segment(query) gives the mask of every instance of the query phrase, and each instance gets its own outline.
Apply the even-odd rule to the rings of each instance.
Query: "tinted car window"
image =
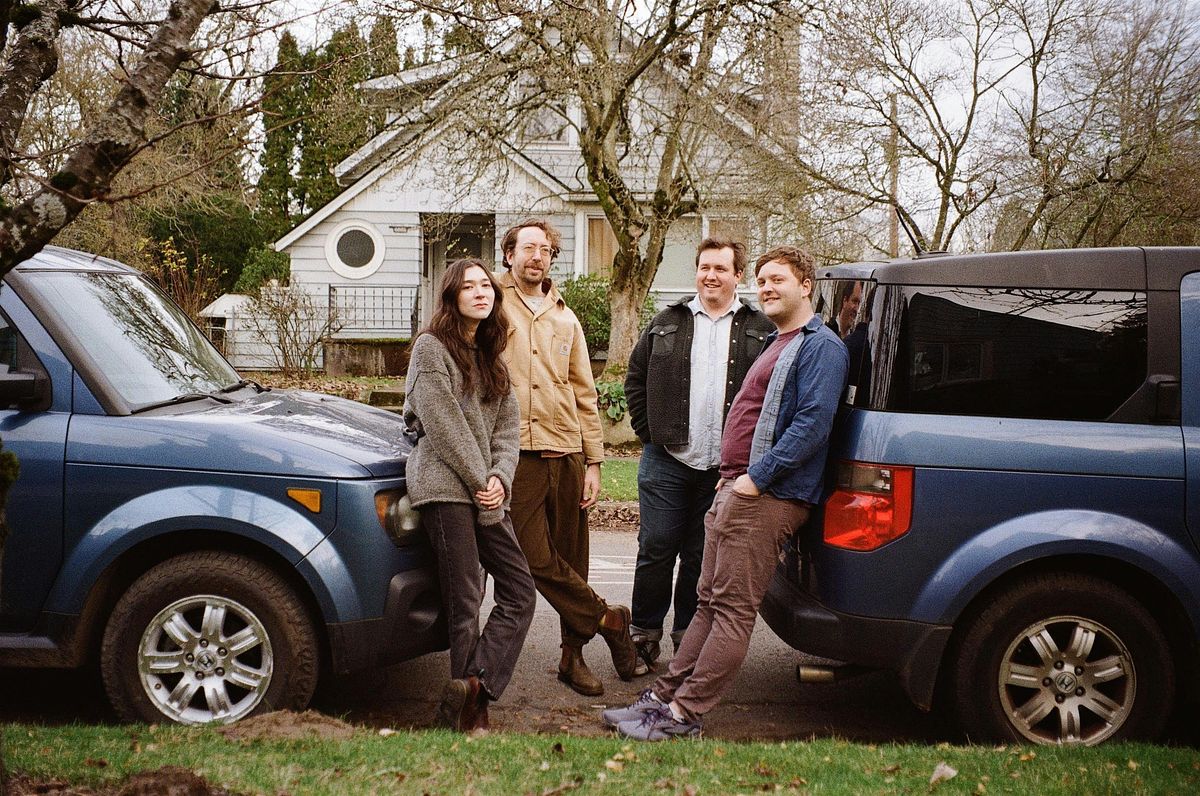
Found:
[[[1139,292],[888,286],[876,292],[871,310],[878,320],[870,329],[875,352],[871,407],[934,413],[1053,419],[1106,419],[1137,390],[1146,378],[1146,295]]]

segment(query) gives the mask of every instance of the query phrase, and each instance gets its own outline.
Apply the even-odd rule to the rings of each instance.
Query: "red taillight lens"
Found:
[[[838,468],[837,488],[825,504],[823,538],[826,544],[836,547],[859,551],[874,550],[904,535],[910,528],[913,485],[913,469],[909,467],[884,466],[854,462],[842,462]]]

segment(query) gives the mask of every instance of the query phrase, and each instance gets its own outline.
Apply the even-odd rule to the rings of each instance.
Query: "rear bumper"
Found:
[[[788,580],[782,566],[776,572],[760,611],[766,622],[777,635],[791,646],[807,653],[858,665],[891,670],[897,673],[902,686],[912,701],[923,710],[930,710],[942,656],[952,631],[952,627],[911,621],[857,616],[838,612],[822,604],[812,595]]]
[[[448,639],[437,577],[431,568],[418,568],[398,573],[390,579],[383,617],[376,619],[327,625],[333,671],[338,674],[395,664],[426,653],[447,649]]]

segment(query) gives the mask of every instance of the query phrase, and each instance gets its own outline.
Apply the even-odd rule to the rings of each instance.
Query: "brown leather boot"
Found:
[[[637,648],[630,634],[631,618],[630,608],[618,605],[608,607],[601,621],[598,631],[609,647],[615,669],[622,680],[629,681],[634,676],[638,660]]]
[[[582,649],[564,644],[562,648],[562,658],[559,665],[558,679],[566,684],[576,692],[588,696],[598,696],[603,694],[603,686],[601,682],[588,668],[582,657]]]
[[[477,677],[472,676],[464,679],[451,679],[445,688],[439,710],[443,723],[449,728],[468,733],[478,729],[487,729],[487,717],[486,706],[488,697]]]

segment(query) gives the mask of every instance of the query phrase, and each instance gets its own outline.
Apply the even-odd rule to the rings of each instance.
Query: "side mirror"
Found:
[[[45,396],[47,383],[45,378],[33,373],[17,371],[11,371],[6,373],[0,373],[0,407],[16,407],[21,408],[40,403]]]

